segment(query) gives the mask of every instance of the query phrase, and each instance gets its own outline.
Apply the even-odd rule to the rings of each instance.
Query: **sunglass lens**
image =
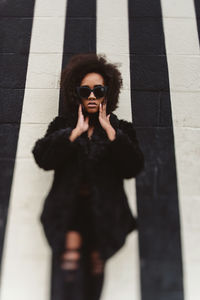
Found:
[[[104,96],[105,94],[105,89],[102,85],[102,87],[96,87],[94,90],[95,96],[98,98],[100,98]]]
[[[88,98],[90,94],[90,92],[89,88],[85,87],[81,87],[79,90],[79,93],[82,98]]]

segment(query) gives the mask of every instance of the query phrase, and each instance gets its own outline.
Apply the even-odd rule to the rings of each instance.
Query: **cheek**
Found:
[[[83,106],[86,106],[86,102],[83,98],[82,101]]]

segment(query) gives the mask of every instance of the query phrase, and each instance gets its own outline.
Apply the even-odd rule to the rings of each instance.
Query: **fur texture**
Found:
[[[36,163],[45,170],[54,170],[54,178],[52,186],[45,200],[42,213],[40,219],[48,242],[53,252],[59,255],[64,251],[64,245],[65,235],[68,229],[68,224],[82,175],[83,166],[86,166],[86,176],[90,183],[92,190],[92,201],[93,205],[92,209],[94,220],[94,228],[98,242],[99,250],[102,258],[106,260],[118,251],[124,244],[127,234],[137,228],[137,222],[128,205],[127,197],[124,190],[123,179],[135,177],[140,172],[144,169],[144,156],[139,146],[134,127],[132,123],[125,120],[119,120],[115,114],[111,112],[110,119],[110,123],[116,131],[116,138],[113,142],[109,140],[105,131],[98,122],[94,130],[91,140],[88,139],[86,131],[81,135],[72,143],[69,139],[71,132],[76,125],[77,119],[71,116],[56,116],[49,125],[45,135],[36,142],[32,150]]]

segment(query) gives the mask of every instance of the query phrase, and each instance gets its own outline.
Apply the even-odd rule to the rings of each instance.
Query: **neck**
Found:
[[[84,113],[85,118],[87,116],[89,116],[89,127],[94,127],[99,125],[99,118],[98,120],[99,115],[99,111],[98,111],[94,113],[90,113],[86,111]]]

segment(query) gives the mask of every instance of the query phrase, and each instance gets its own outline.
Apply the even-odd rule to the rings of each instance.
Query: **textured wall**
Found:
[[[83,52],[105,53],[112,62],[119,62],[124,81],[119,108],[116,112],[120,117],[133,121],[136,127],[138,138],[145,155],[146,163],[145,170],[134,180],[125,180],[125,186],[133,213],[138,214],[140,227],[139,232],[131,233],[127,239],[127,243],[108,264],[102,300],[107,300],[111,298],[131,300],[196,300],[200,292],[198,281],[200,274],[200,261],[199,257],[200,243],[199,233],[200,189],[200,167],[199,163],[200,145],[199,97],[200,91],[200,54],[199,50],[200,6],[199,2],[191,0],[67,0],[25,0],[0,0],[0,200],[0,237],[1,285],[0,300],[27,299],[48,300],[50,295],[51,254],[38,219],[40,214],[44,199],[51,185],[53,172],[44,172],[36,166],[31,153],[31,149],[36,139],[44,134],[49,122],[61,111],[59,85],[60,73],[72,54]]]

